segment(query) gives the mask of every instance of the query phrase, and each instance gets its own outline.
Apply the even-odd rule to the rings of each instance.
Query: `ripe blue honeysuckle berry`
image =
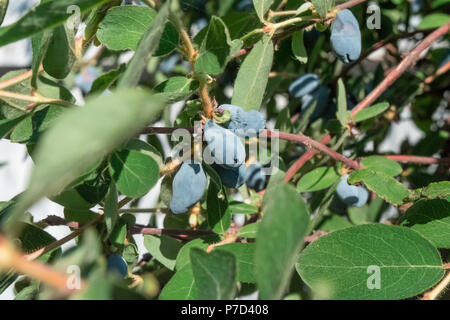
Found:
[[[119,254],[113,254],[108,257],[107,262],[107,270],[112,272],[116,272],[119,273],[122,277],[126,277],[128,273],[128,266],[126,262],[123,257]]]
[[[218,174],[223,184],[224,185],[229,188],[234,188],[236,189],[242,186],[245,182],[246,172],[247,168],[245,163],[237,168],[225,168],[219,165],[213,164],[212,167]]]
[[[257,192],[259,192],[265,189],[266,181],[266,175],[263,174],[262,169],[262,165],[258,162],[256,162],[249,165],[246,170],[245,180],[246,184],[249,188],[254,190]]]
[[[181,214],[186,212],[201,199],[207,184],[207,180],[201,164],[193,160],[188,160],[183,163],[174,177],[172,184],[172,197],[170,203],[170,210],[175,214]]]
[[[322,85],[312,93],[306,95],[302,97],[302,105],[301,109],[303,115],[306,111],[306,110],[312,106],[314,102],[316,102],[316,106],[310,118],[310,121],[314,121],[321,117],[326,110],[329,102],[329,89]]]
[[[237,168],[245,162],[246,155],[245,148],[240,138],[231,131],[218,125],[212,120],[207,120],[204,127],[204,139],[208,145],[205,154],[207,162],[210,161],[219,165],[230,168]]]
[[[339,59],[345,63],[349,63],[358,59],[361,52],[361,36],[358,21],[350,10],[346,9],[338,13],[333,23],[330,38],[333,49]]]
[[[317,74],[308,73],[303,75],[294,81],[289,87],[289,93],[296,98],[300,98],[307,94],[310,94],[318,88],[320,83]]]
[[[339,198],[346,204],[351,206],[360,207],[366,204],[368,199],[369,193],[364,187],[360,186],[349,185],[347,181],[348,174],[342,177],[337,187],[336,191]]]

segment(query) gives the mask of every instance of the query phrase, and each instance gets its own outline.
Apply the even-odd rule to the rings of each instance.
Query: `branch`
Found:
[[[403,163],[407,163],[428,164],[441,164],[446,166],[450,166],[450,158],[438,158],[428,157],[409,155],[385,155],[386,158],[399,162]]]
[[[351,115],[352,120],[356,114],[363,109],[369,106],[386,90],[412,65],[416,62],[422,52],[426,49],[435,41],[443,35],[449,32],[450,28],[450,23],[449,23],[437,29],[425,38],[415,49],[411,51],[393,71],[389,73],[387,77],[367,96],[353,109]]]
[[[450,272],[447,273],[447,274],[441,282],[434,288],[428,292],[424,294],[423,298],[420,300],[434,300],[438,298],[443,292],[447,286],[450,282]]]
[[[346,75],[351,69],[357,65],[372,53],[377,50],[394,41],[399,39],[408,38],[417,34],[422,33],[426,34],[431,32],[431,30],[417,30],[407,33],[402,33],[380,41],[371,46],[371,47],[362,54],[360,56],[358,59],[345,66],[340,73],[340,74],[335,77],[332,81],[332,83],[336,83],[338,79]]]
[[[0,82],[0,90],[7,88],[22,82],[32,77],[32,70],[30,70],[26,72],[10,79],[6,80]],[[38,70],[38,74],[39,73],[43,71],[43,66],[41,65]]]
[[[315,149],[310,149],[299,158],[294,163],[287,171],[284,180],[286,183],[290,181],[298,171],[302,168],[304,164],[312,158],[318,151],[314,150]],[[328,144],[332,137],[330,135],[326,135],[320,142],[324,145]]]
[[[432,82],[439,76],[449,71],[450,69],[450,61],[449,61],[446,63],[435,72],[435,74],[431,75],[424,80],[424,81],[426,84],[430,84]]]
[[[182,129],[187,130],[192,133],[194,133],[194,128],[190,128],[172,127],[147,127],[141,131],[141,134],[147,134],[151,135],[156,134],[170,134],[179,129]]]
[[[337,6],[334,8],[340,11],[346,9],[347,9],[354,6],[366,1],[367,0],[350,0],[352,1],[348,1]]]
[[[40,262],[30,261],[26,256],[22,256],[8,241],[7,239],[0,235],[0,269],[6,270],[13,269],[19,273],[26,275],[48,284],[54,287],[60,291],[66,294],[77,292],[80,290],[74,289],[69,289],[67,284],[70,279],[69,276],[50,267]],[[86,285],[83,281],[81,284],[81,290]]]
[[[264,130],[261,134],[263,136],[274,137],[279,138],[285,140],[298,142],[304,145],[308,148],[312,148],[317,150],[327,155],[336,160],[343,162],[347,166],[356,170],[362,169],[364,167],[358,162],[345,157],[341,154],[324,145],[321,143],[314,140],[307,136],[302,133],[294,134],[272,131],[268,130]]]
[[[55,249],[71,240],[75,238],[83,232],[88,228],[96,224],[101,221],[102,221],[103,217],[101,214],[98,218],[94,219],[73,232],[65,237],[50,244],[29,254],[25,255],[25,258],[29,260],[34,260],[44,254]]]
[[[170,229],[152,228],[138,225],[134,225],[130,230],[131,234],[155,235],[166,235],[183,239],[188,238],[197,237],[201,237],[206,235],[210,235],[215,234],[211,231],[205,230],[184,230]]]

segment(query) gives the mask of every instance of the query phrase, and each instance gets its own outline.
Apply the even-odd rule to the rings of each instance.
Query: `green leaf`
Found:
[[[320,16],[320,17],[325,18],[327,14],[335,5],[335,1],[333,0],[313,0],[311,1],[315,9]]]
[[[375,171],[371,169],[363,169],[361,170],[357,170],[352,172],[348,178],[348,182],[351,184],[358,182],[364,182],[364,183],[368,189],[374,192],[381,198],[390,203],[394,205],[398,205],[402,204],[404,199],[410,194],[409,190],[405,188],[402,184],[393,178],[394,177],[389,176],[383,172]]]
[[[238,236],[241,237],[253,239],[256,238],[257,234],[257,231],[259,227],[259,223],[253,223],[246,225],[239,229]]]
[[[15,213],[22,213],[30,206],[44,196],[51,196],[57,194],[116,147],[139,132],[147,125],[156,120],[163,107],[162,103],[143,90],[132,90],[128,89],[108,95],[97,97],[88,101],[83,108],[74,108],[62,115],[58,122],[46,132],[36,150],[34,158],[36,165],[33,171],[28,189],[23,195],[15,209]]]
[[[336,171],[335,167],[320,167],[314,169],[303,176],[299,181],[297,185],[297,190],[300,192],[311,192],[325,189],[331,186],[335,181],[339,179],[340,175]]]
[[[1,46],[26,38],[50,28],[54,28],[64,23],[71,15],[67,12],[67,8],[73,5],[78,6],[81,14],[91,9],[108,1],[109,0],[60,0],[56,1],[51,1],[43,3],[31,10],[17,22],[11,25],[0,28],[0,42]]]
[[[431,287],[441,279],[444,274],[441,258],[436,248],[418,233],[407,228],[380,224],[368,224],[333,232],[320,238],[312,243],[301,253],[296,267],[299,274],[306,284],[311,287],[318,297],[324,299],[402,299],[412,297]]]
[[[347,218],[336,215],[332,215],[324,218],[324,219],[320,224],[318,228],[318,229],[326,231],[334,231],[343,229],[354,226],[352,224]]]
[[[75,51],[75,35],[73,30],[71,30],[64,25],[56,28],[53,30],[52,35],[47,46],[46,54],[42,62],[44,69],[48,74],[57,79],[64,79],[70,72],[76,60]]]
[[[81,224],[85,224],[90,222],[98,217],[98,214],[95,213],[87,209],[80,210],[74,209],[64,208],[64,216],[65,220],[70,222],[71,221],[77,222]]]
[[[157,182],[159,178],[159,167],[156,161],[149,155],[135,150],[121,150],[123,151],[113,153],[111,156],[109,169],[111,176],[116,183],[118,190],[128,197],[134,198],[138,198],[146,194]]]
[[[232,254],[236,257],[237,265],[237,280],[241,282],[248,283],[255,283],[254,259],[254,255],[255,243],[231,243],[217,247],[222,251],[226,251]]]
[[[109,189],[105,199],[104,216],[105,223],[107,230],[106,236],[110,236],[109,235],[112,231],[119,217],[118,207],[117,202],[118,204],[118,195],[116,186],[114,183],[110,183]]]
[[[271,6],[273,4],[274,0],[253,0],[254,7],[257,14],[261,22],[264,22],[265,20],[265,15]]]
[[[112,245],[116,247],[122,247],[125,243],[126,238],[127,234],[127,225],[125,220],[121,218],[119,218],[116,222],[108,238]]]
[[[174,103],[178,101],[184,100],[190,97],[197,90],[199,86],[199,82],[194,79],[189,79],[185,77],[178,76],[176,77],[172,77],[165,81],[157,85],[154,89],[155,92],[157,92],[156,96],[160,96],[169,103]]]
[[[258,208],[256,206],[242,202],[235,201],[231,201],[229,204],[228,208],[231,214],[251,214],[256,213],[258,212]]]
[[[179,252],[182,246],[182,243],[171,237],[165,235],[161,235],[160,237],[149,235],[144,235],[144,243],[145,247],[152,256],[159,262],[166,267],[171,270],[175,270],[176,259]]]
[[[111,8],[107,11],[106,15],[100,24],[97,33],[97,37],[100,42],[112,50],[136,50],[139,43],[150,27],[155,27],[154,20],[157,23],[161,21],[156,21],[157,12],[153,9],[146,6],[126,5]],[[179,38],[178,33],[172,24],[169,22],[163,31],[159,45],[156,45],[157,50],[155,56],[165,55],[173,51],[178,45]],[[164,24],[157,26],[163,28]]]
[[[431,13],[433,14],[426,15],[421,21],[418,27],[420,29],[431,29],[440,27],[445,24],[450,22],[450,15],[443,13]]]
[[[350,118],[351,113],[347,109],[347,98],[346,91],[342,78],[339,78],[338,83],[337,104],[338,111],[337,111],[336,115],[342,126],[345,127]]]
[[[298,61],[303,64],[306,64],[308,60],[308,57],[306,49],[304,45],[303,38],[303,30],[296,32],[292,35],[292,43],[291,45],[293,54]]]
[[[440,182],[432,183],[430,184],[426,187],[422,189],[421,195],[429,199],[440,198],[444,198],[450,195],[450,181],[442,181]]]
[[[267,190],[264,196],[267,200],[263,205],[263,209],[264,215],[258,229],[257,233],[255,253],[255,274],[259,291],[259,299],[281,299],[285,292],[294,264],[303,245],[304,237],[308,229],[309,223],[309,212],[306,204],[292,185],[284,184],[273,189]]]
[[[370,107],[363,109],[356,114],[353,119],[354,122],[359,122],[367,120],[377,116],[382,113],[386,111],[389,107],[390,106],[388,102],[381,102]]]
[[[75,100],[69,90],[55,82],[41,75],[37,80],[37,84],[40,94],[49,98],[61,99],[70,102],[74,102]],[[26,101],[9,98],[2,98],[0,100],[0,115],[9,119],[16,118],[26,113],[28,113],[27,108],[30,103]],[[27,95],[30,95],[31,80],[28,79],[8,88],[8,91],[14,92]],[[0,81],[8,80],[22,74],[27,70],[17,70],[8,73],[1,77]],[[43,109],[48,105],[41,105],[36,108],[35,111]]]
[[[245,110],[250,110],[252,109],[259,110],[261,106],[273,60],[274,48],[271,38],[268,36],[258,42],[245,59],[240,68],[235,82],[234,91],[231,104],[239,106]]]
[[[166,1],[161,7],[158,13],[146,32],[142,36],[136,49],[136,51],[125,72],[119,81],[118,88],[127,87],[133,87],[138,84],[143,72],[149,63],[150,59],[157,50],[159,46],[161,46],[164,28],[166,26],[169,14],[169,9],[170,1]],[[117,35],[112,34],[113,38]],[[133,16],[133,20],[137,17]],[[123,8],[122,6],[117,8]]]
[[[119,77],[124,71],[125,70],[125,66],[123,63],[118,69],[112,70],[104,74],[99,77],[93,82],[92,87],[89,93],[90,94],[94,94],[98,93],[99,94],[108,89]]]
[[[198,299],[199,293],[197,287],[194,282],[194,278],[192,268],[190,263],[189,263],[175,273],[170,280],[164,287],[161,292],[159,296],[159,300],[194,300]]]
[[[224,71],[226,65],[230,59],[231,47],[231,39],[227,27],[221,19],[213,15],[207,27],[202,30],[197,36],[194,41],[199,45],[199,52],[195,64],[195,70],[198,72],[202,72],[214,75],[218,75]]]
[[[198,290],[198,298],[205,300],[230,300],[234,298],[236,290],[237,273],[236,270],[236,259],[233,254],[219,249],[213,250],[210,254],[196,248],[193,248],[190,252],[190,257],[195,283]]]
[[[227,210],[228,204],[225,191],[214,183],[210,183],[208,190],[207,197],[207,218],[208,224],[212,229],[215,232],[224,236],[231,224],[231,214],[229,210]]]
[[[402,168],[400,164],[395,161],[382,156],[370,156],[365,158],[360,162],[367,168],[375,171],[382,172],[390,176],[396,176],[402,173]]]
[[[421,200],[416,203],[406,211],[405,218],[402,225],[410,228],[418,232],[435,245],[436,247],[450,249],[450,202],[442,199],[435,199],[433,200]]]
[[[33,88],[37,88],[37,81],[39,74],[38,70],[47,52],[48,47],[52,38],[53,30],[47,30],[33,36],[31,39],[32,49],[32,72],[31,85]]]
[[[177,256],[176,263],[176,270],[180,270],[190,263],[190,250],[193,248],[198,248],[203,250],[207,249],[209,245],[220,241],[220,238],[217,235],[201,238],[196,239],[189,242],[182,247]]]
[[[27,117],[27,115],[23,115],[16,118],[10,119],[4,119],[0,120],[0,139],[1,139],[7,135],[10,131],[14,129],[14,127],[20,123],[21,121]]]
[[[0,0],[0,25],[1,25],[3,21],[8,7],[9,1],[10,0]]]

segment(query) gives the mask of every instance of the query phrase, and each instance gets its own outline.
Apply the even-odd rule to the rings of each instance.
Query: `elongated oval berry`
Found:
[[[244,116],[246,124],[245,131],[245,135],[249,136],[253,136],[253,133],[258,133],[265,128],[266,121],[265,120],[260,112],[256,110],[250,110],[246,112],[245,111]]]
[[[246,155],[245,148],[240,138],[231,131],[216,124],[211,120],[207,120],[204,127],[204,138],[208,146],[208,147],[205,151],[204,156],[206,163],[210,164],[214,163],[231,168],[238,168],[245,160]]]
[[[319,79],[317,75],[312,73],[308,73],[303,75],[293,82],[288,89],[290,94],[296,98],[299,98],[307,94],[310,94],[319,87]]]
[[[116,272],[119,273],[122,277],[126,277],[128,273],[128,266],[126,262],[123,257],[119,254],[113,254],[108,257],[107,262],[107,270],[112,272]]]
[[[331,32],[331,38],[330,38],[333,49],[339,59],[345,63],[349,63],[359,58],[361,51],[361,35],[359,25],[357,20],[351,11],[346,9],[338,13],[334,21]]]
[[[230,112],[230,121],[228,121],[225,125],[226,128],[232,131],[237,130],[244,129],[246,126],[246,120],[244,116],[245,111],[240,107],[238,106],[227,104],[223,104],[218,107],[218,109],[222,109],[227,110]]]
[[[316,106],[311,116],[310,117],[310,121],[314,121],[321,117],[326,110],[328,105],[329,99],[329,89],[326,87],[321,85],[318,89],[311,94],[308,94],[302,97],[302,107],[301,109],[303,114],[312,106],[314,102],[316,102]]]
[[[249,188],[254,190],[257,192],[259,192],[265,189],[266,181],[266,175],[263,174],[262,169],[262,165],[258,162],[256,162],[249,165],[246,170],[246,184]]]
[[[190,160],[184,162],[179,169],[174,178],[172,184],[172,197],[170,201],[170,210],[175,214],[181,214],[187,212],[189,208],[196,204],[201,198],[206,187],[207,181],[206,176],[200,163]]]
[[[349,185],[347,182],[348,175],[344,175],[338,185],[336,191],[338,196],[345,204],[357,207],[360,207],[366,204],[368,199],[369,193],[364,187],[360,186]]]
[[[214,170],[218,173],[223,184],[227,187],[236,189],[240,187],[244,184],[246,175],[246,171],[247,167],[246,167],[245,163],[236,168],[226,168],[222,166],[214,164],[212,166]]]

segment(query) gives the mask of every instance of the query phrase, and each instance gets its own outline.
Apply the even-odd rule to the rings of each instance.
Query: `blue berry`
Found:
[[[231,131],[221,127],[211,120],[207,120],[204,127],[204,138],[208,146],[207,151],[210,151],[205,155],[207,164],[215,163],[230,168],[237,168],[245,162],[246,153],[245,148],[240,138]],[[212,157],[212,159],[208,159],[208,155]]]
[[[340,60],[345,63],[349,63],[359,58],[361,51],[361,36],[358,21],[350,10],[346,9],[339,12],[336,17],[332,27],[330,40],[334,51]]]
[[[219,106],[219,110],[221,109],[228,110],[231,116],[230,120],[225,125],[225,127],[240,136],[255,136],[260,131],[264,129],[266,123],[261,113],[255,110],[252,110],[245,112],[241,107],[227,104],[222,104],[224,105]]]
[[[174,178],[172,184],[172,197],[170,203],[170,210],[175,214],[181,214],[187,212],[189,208],[196,204],[201,198],[206,187],[207,181],[206,176],[200,163],[193,161],[184,161]]]
[[[113,272],[118,272],[122,277],[126,277],[128,273],[128,266],[126,262],[123,257],[119,254],[113,254],[108,257],[107,262],[107,270]]]
[[[421,9],[423,5],[423,0],[411,0],[410,3],[411,8],[413,13],[419,12]]]
[[[299,98],[302,97],[307,94],[310,94],[319,87],[319,79],[317,75],[315,74],[309,73],[303,75],[296,80],[289,86],[289,90],[290,94],[294,96],[295,98]]]
[[[338,196],[345,204],[357,207],[360,207],[366,204],[368,200],[369,192],[364,187],[360,186],[349,185],[347,182],[348,175],[344,175],[338,185],[336,191]]]
[[[266,177],[263,173],[262,170],[262,166],[260,163],[256,162],[251,164],[247,167],[246,172],[245,178],[246,184],[249,188],[254,190],[257,192],[259,192],[265,189],[266,181]]]
[[[213,164],[212,166],[214,170],[218,173],[223,184],[227,187],[232,188],[236,188],[236,189],[240,187],[244,184],[245,180],[246,172],[247,167],[246,167],[245,163],[243,164],[237,168],[225,168],[219,165]]]
[[[328,105],[329,95],[329,89],[326,87],[321,85],[320,87],[311,94],[307,94],[302,97],[302,114],[304,114],[308,108],[312,106],[314,102],[316,102],[316,106],[314,111],[310,117],[310,122],[317,120],[326,110]]]

